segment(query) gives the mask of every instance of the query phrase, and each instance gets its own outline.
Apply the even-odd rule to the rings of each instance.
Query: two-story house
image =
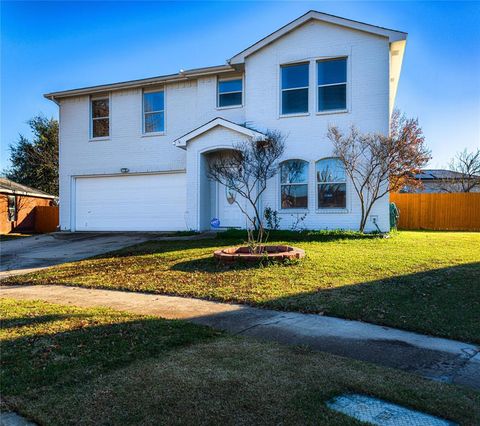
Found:
[[[359,202],[346,176],[341,162],[332,157],[332,144],[326,137],[328,126],[335,125],[345,129],[354,123],[360,130],[387,133],[398,83],[406,40],[406,33],[346,19],[314,11],[310,11],[232,57],[225,65],[182,71],[176,74],[52,93],[44,95],[58,104],[60,109],[60,225],[62,230],[80,231],[99,230],[210,230],[212,218],[218,218],[221,227],[245,227],[245,221],[232,191],[210,181],[206,174],[209,158],[214,153],[227,152],[239,142],[255,138],[268,129],[280,131],[286,136],[286,148],[278,175],[271,179],[261,201],[261,210],[270,207],[279,213],[281,227],[287,229],[300,220],[307,229],[358,229],[360,216]],[[371,214],[383,231],[389,228],[388,195],[377,202]],[[376,229],[371,219],[367,229]]]

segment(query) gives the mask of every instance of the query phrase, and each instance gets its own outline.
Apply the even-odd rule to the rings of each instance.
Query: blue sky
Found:
[[[408,32],[409,36],[396,105],[410,116],[418,116],[433,155],[431,167],[443,167],[457,151],[467,148],[471,150],[480,146],[480,2],[242,2],[37,2],[1,1],[1,170],[8,166],[8,145],[17,140],[19,133],[30,135],[25,121],[40,112],[48,116],[58,117],[57,106],[41,96],[47,92],[173,73],[178,70],[220,64],[249,45],[311,9]]]

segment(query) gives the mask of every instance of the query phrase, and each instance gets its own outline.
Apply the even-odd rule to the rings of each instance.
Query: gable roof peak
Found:
[[[231,65],[240,64],[244,62],[246,57],[254,53],[311,20],[315,20],[341,26],[348,28],[373,34],[388,38],[389,42],[393,42],[402,40],[406,40],[407,34],[406,32],[390,29],[361,22],[313,10],[309,11],[270,34],[237,54],[227,61]]]

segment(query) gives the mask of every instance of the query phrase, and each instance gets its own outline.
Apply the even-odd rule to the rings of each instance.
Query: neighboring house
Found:
[[[49,206],[55,204],[56,197],[43,192],[14,182],[6,178],[0,178],[0,234],[6,234],[12,232],[32,232],[35,228],[35,207],[40,206]]]
[[[270,181],[258,207],[277,210],[281,219],[280,226],[288,229],[304,215],[303,226],[310,229],[359,228],[360,204],[340,162],[332,158],[332,144],[326,137],[329,123],[346,129],[353,123],[363,131],[388,132],[390,116],[395,98],[406,41],[405,33],[317,12],[310,11],[229,59],[225,65],[182,71],[176,74],[52,93],[45,95],[60,106],[60,224],[62,230],[82,231],[95,230],[209,230],[212,218],[218,218],[222,227],[245,227],[245,219],[231,191],[208,180],[206,174],[210,156],[222,152],[227,155],[236,143],[258,137],[267,129],[278,130],[288,138],[280,174]],[[387,195],[373,207],[368,229],[375,229],[374,218],[382,230],[389,230],[389,208]]]
[[[420,173],[414,177],[421,181],[424,187],[420,188],[411,189],[407,187],[400,192],[430,193],[464,192],[462,188],[470,186],[468,183],[468,176],[459,172],[443,169],[425,169]],[[480,192],[480,185],[477,185],[470,190],[470,192]],[[478,181],[480,177],[473,177]]]

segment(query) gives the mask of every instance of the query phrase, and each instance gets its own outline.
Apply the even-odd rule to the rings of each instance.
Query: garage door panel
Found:
[[[76,220],[76,230],[83,231],[89,230],[94,231],[102,230],[109,231],[147,231],[180,230],[186,229],[185,221],[186,199],[185,174],[169,174],[82,178],[76,178]]]

